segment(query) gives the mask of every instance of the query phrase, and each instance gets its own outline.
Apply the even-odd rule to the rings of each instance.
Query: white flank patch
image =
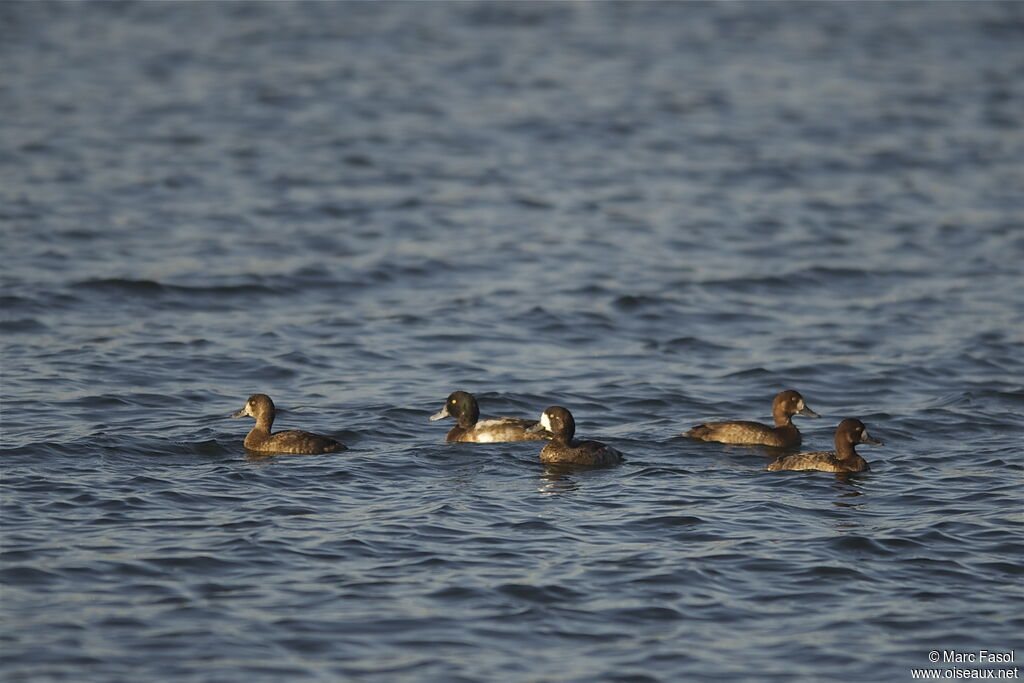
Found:
[[[478,421],[474,429],[476,436],[476,441],[480,443],[490,443],[499,441],[498,435],[493,432],[506,424],[506,420],[502,418],[492,418],[486,420]]]

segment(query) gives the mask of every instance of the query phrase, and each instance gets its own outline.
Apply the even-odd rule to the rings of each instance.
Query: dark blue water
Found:
[[[2,320],[0,680],[310,680],[451,681],[908,680],[932,650],[1013,650],[1024,659],[1024,465],[1024,3],[917,4],[9,3],[0,7],[0,270]],[[844,480],[827,473],[766,473],[763,453],[679,438],[694,423],[716,418],[767,419],[772,395],[795,387],[824,419],[800,421],[807,449],[828,448],[840,419],[859,416],[886,446],[861,449],[873,470]],[[581,437],[605,440],[627,454],[615,469],[564,472],[543,469],[536,444],[444,444],[448,424],[426,421],[453,389],[475,392],[485,415],[537,416],[551,403],[571,408]],[[351,446],[345,454],[250,459],[241,446],[251,421],[226,419],[253,391],[270,394],[281,409],[277,425],[331,434]]]

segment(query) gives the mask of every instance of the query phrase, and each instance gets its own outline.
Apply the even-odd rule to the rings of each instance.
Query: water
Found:
[[[524,681],[907,680],[933,650],[1024,650],[1021,430],[1024,426],[1024,131],[1024,4],[924,4],[14,3],[0,7],[0,229],[2,233],[2,680],[520,680]],[[824,419],[800,421],[807,449],[827,448],[839,419],[859,416],[886,446],[861,449],[873,470],[844,480],[825,473],[765,473],[762,452],[685,440],[678,433],[707,418],[767,419],[772,394],[795,387]],[[628,454],[622,467],[569,473],[543,469],[536,444],[445,445],[446,424],[426,421],[454,388],[476,393],[485,416],[536,416],[551,403],[570,407],[583,437],[603,439]],[[329,433],[351,446],[343,455],[249,459],[240,445],[251,422],[226,419],[254,391],[269,393],[281,409],[277,426]]]

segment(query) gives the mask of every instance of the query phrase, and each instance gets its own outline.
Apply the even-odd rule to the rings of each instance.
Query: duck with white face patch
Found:
[[[479,420],[480,413],[477,401],[473,395],[463,391],[457,391],[450,394],[441,410],[430,417],[431,422],[448,417],[455,419],[457,424],[447,433],[446,442],[502,443],[522,441],[543,440],[550,438],[550,434],[528,432],[527,429],[535,424],[531,419],[505,417]]]
[[[540,461],[547,463],[557,463],[577,465],[602,466],[617,464],[623,461],[623,454],[612,447],[598,441],[580,441],[575,439],[575,422],[573,416],[566,408],[559,406],[551,406],[542,413],[540,419],[531,430],[538,432],[545,430],[552,435],[550,443],[541,450]]]

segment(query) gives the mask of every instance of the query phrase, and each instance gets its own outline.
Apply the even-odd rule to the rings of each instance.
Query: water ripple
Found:
[[[1013,3],[790,6],[786,4],[347,4],[21,5],[0,8],[5,106],[1,151],[2,314],[0,677],[13,680],[244,679],[531,680],[898,680],[935,648],[1013,649],[1020,632],[1022,372],[1020,187],[1021,13]],[[799,421],[806,449],[829,449],[839,419],[859,416],[887,445],[861,449],[873,469],[854,476],[764,472],[768,450],[691,441],[680,432],[707,419],[770,420],[770,397],[783,388],[799,389],[823,419]],[[551,403],[572,409],[579,434],[623,449],[627,462],[607,470],[542,466],[538,443],[444,444],[447,426],[426,420],[455,388],[476,393],[485,416],[536,416]],[[304,429],[340,437],[351,450],[324,456],[255,457],[240,446],[252,421],[227,419],[255,391],[275,397],[278,429]]]

